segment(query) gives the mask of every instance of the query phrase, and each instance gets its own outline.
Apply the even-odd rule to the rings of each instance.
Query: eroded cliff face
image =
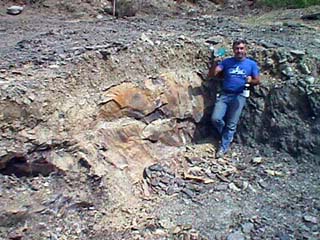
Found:
[[[72,31],[65,29],[65,23],[61,22],[54,29],[11,45],[15,49],[2,64],[1,77],[1,128],[2,132],[1,151],[1,168],[3,172],[13,172],[19,175],[48,174],[52,171],[78,171],[82,167],[88,167],[92,174],[103,175],[109,172],[111,168],[126,169],[138,179],[146,166],[161,160],[163,149],[181,146],[207,137],[213,133],[209,118],[213,107],[215,92],[213,80],[205,79],[210,44],[217,48],[223,46],[231,53],[230,44],[232,39],[221,34],[235,27],[229,24],[232,19],[224,21],[219,18],[200,17],[179,20],[178,30],[172,32],[173,22],[169,20],[162,24],[156,20],[149,24],[139,19],[128,21],[99,21],[93,25],[85,21],[72,25]],[[269,38],[261,40],[254,27],[246,30],[251,41],[249,55],[258,61],[262,72],[262,84],[254,89],[239,126],[238,137],[243,143],[268,145],[287,152],[295,157],[316,160],[319,155],[318,115],[319,109],[319,54],[308,51],[316,48],[317,42],[313,40],[307,51],[297,50],[295,45],[287,45],[289,39],[282,39],[281,35],[291,33],[294,40],[296,27],[313,35],[315,30],[298,24],[280,27],[271,26],[271,31],[278,31],[279,39]],[[17,62],[11,54],[22,54]],[[68,41],[74,35],[80,41],[74,42]],[[59,46],[54,44],[60,39]],[[196,31],[199,25],[201,31]]]
[[[23,176],[47,175],[53,172],[80,172],[86,168],[90,175],[106,176],[116,182],[127,182],[127,188],[134,182],[141,181],[144,168],[175,154],[177,148],[191,142],[197,125],[204,115],[204,108],[210,106],[210,101],[205,101],[206,90],[202,86],[202,80],[197,73],[197,65],[205,64],[204,59],[205,55],[199,56],[199,44],[195,44],[183,37],[154,42],[142,32],[137,39],[130,37],[130,42],[114,44],[83,46],[81,51],[69,58],[63,55],[54,55],[58,60],[38,65],[21,63],[19,67],[13,69],[9,67],[2,70],[2,99],[1,104],[2,112],[1,173]],[[32,43],[25,43],[25,48],[32,48]]]
[[[282,80],[277,82],[263,84],[253,92],[253,96],[249,101],[248,106],[243,115],[243,120],[240,125],[239,136],[244,143],[254,145],[256,144],[269,145],[276,149],[287,152],[296,159],[312,161],[319,163],[319,140],[318,136],[319,128],[319,121],[318,117],[319,107],[319,60],[303,52],[296,52],[289,49],[285,53],[289,60],[285,59],[283,63],[276,58],[274,59],[265,56],[266,62],[274,62],[273,66],[261,66],[271,73],[270,77]],[[274,51],[275,56],[280,52]]]

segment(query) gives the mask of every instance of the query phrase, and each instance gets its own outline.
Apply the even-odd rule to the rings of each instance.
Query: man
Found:
[[[216,77],[223,74],[222,90],[221,94],[217,99],[214,110],[211,117],[212,123],[217,130],[221,137],[221,142],[218,150],[216,153],[216,158],[222,158],[228,150],[231,143],[232,142],[241,113],[246,102],[246,97],[242,94],[246,83],[252,85],[256,85],[260,83],[260,75],[258,66],[256,62],[246,57],[246,40],[235,40],[232,45],[234,56],[217,63],[214,67],[214,71],[209,71],[209,78],[212,73]]]

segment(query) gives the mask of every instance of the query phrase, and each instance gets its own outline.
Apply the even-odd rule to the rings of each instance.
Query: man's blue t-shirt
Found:
[[[241,93],[243,90],[248,76],[257,77],[259,74],[259,69],[257,63],[253,60],[246,58],[243,60],[239,60],[233,57],[223,60],[219,65],[219,66],[223,71],[224,75],[224,79],[223,83],[222,90],[228,93]]]

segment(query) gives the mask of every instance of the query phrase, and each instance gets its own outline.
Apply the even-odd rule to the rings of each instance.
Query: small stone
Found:
[[[205,41],[208,43],[214,45],[218,44],[223,42],[223,38],[221,37],[213,37]]]
[[[266,58],[265,63],[268,67],[269,65],[269,67],[274,65],[274,60],[271,58]]]
[[[192,190],[185,188],[181,190],[183,191],[182,192],[189,197],[192,198],[195,194]]]
[[[21,13],[22,12],[24,8],[21,6],[12,6],[8,8],[7,9],[7,14],[13,15],[17,15]]]
[[[214,237],[215,240],[220,240],[225,239],[225,235],[224,237],[222,233],[216,233]]]
[[[312,76],[308,76],[307,78],[306,76],[305,82],[311,85],[315,83],[315,78]]]
[[[277,52],[276,54],[276,58],[277,58],[279,63],[282,64],[286,63],[288,61],[287,56],[288,55],[284,52]]]
[[[305,215],[303,218],[304,221],[314,223],[312,224],[317,224],[318,223],[318,219],[316,217],[308,215]]]
[[[305,55],[305,51],[303,50],[291,50],[290,53],[297,56],[304,56]]]
[[[277,46],[275,44],[262,40],[261,39],[260,43],[262,46],[269,49],[270,48],[274,48]]]
[[[60,68],[60,66],[55,64],[51,65],[49,65],[48,68],[52,69],[56,69]]]
[[[285,66],[281,72],[282,74],[288,77],[293,77],[294,75],[294,70],[291,68],[293,67],[291,67],[287,65],[288,66]]]
[[[230,183],[229,186],[230,189],[237,192],[241,191],[241,189],[236,186],[235,183]]]
[[[277,237],[281,240],[290,240],[290,236],[286,233],[281,233],[283,232],[279,233],[278,232]]]
[[[188,230],[192,229],[192,225],[188,224],[187,224],[183,226],[183,230]]]
[[[283,174],[282,172],[269,169],[266,169],[265,171],[268,175],[277,177],[281,177],[284,176],[284,172]]]
[[[214,190],[219,191],[226,191],[228,189],[228,185],[226,184],[222,184],[215,186]]]
[[[237,231],[233,233],[232,232],[229,236],[228,234],[227,240],[244,240],[244,237],[241,232]]]
[[[254,157],[252,160],[253,163],[258,164],[262,163],[262,157]]]
[[[159,222],[160,225],[165,229],[173,229],[175,226],[173,222],[169,219],[161,219]]]
[[[154,165],[149,166],[149,169],[152,171],[162,171],[163,169],[163,167],[162,166],[158,164],[154,164]]]
[[[298,67],[301,72],[301,73],[306,74],[311,74],[311,71],[308,65],[304,63],[300,63],[299,65],[298,63]]]
[[[156,229],[154,233],[156,234],[154,235],[161,236],[166,234],[166,231],[162,229]]]
[[[179,193],[181,189],[178,187],[177,187],[170,185],[166,190],[166,194],[171,195],[176,194],[174,193]]]
[[[175,226],[172,231],[173,234],[177,234],[182,231],[182,228],[179,226]]]
[[[149,38],[147,37],[145,33],[142,33],[141,37],[140,38],[141,40],[148,43],[152,46],[154,46],[154,45],[153,41]]]
[[[267,188],[268,186],[268,184],[264,181],[261,179],[258,181],[259,186],[262,188]]]
[[[196,230],[191,230],[190,235],[190,240],[195,240],[199,239],[199,232],[195,231]]]
[[[150,184],[153,186],[158,186],[159,184],[159,179],[154,178],[154,179],[151,180]]]
[[[249,187],[249,182],[248,181],[244,181],[242,185],[242,189],[245,190]]]
[[[241,228],[242,226],[242,232],[247,234],[251,232],[254,228],[254,224],[249,222],[247,223],[242,224]]]

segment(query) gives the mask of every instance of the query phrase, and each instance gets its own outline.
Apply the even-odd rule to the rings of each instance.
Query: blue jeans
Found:
[[[224,153],[228,150],[231,143],[234,135],[236,131],[237,124],[239,120],[242,111],[246,103],[246,97],[239,95],[241,94],[236,94],[222,93],[217,99],[214,110],[211,117],[212,122],[214,126],[217,130],[221,137],[221,141],[220,148]]]

